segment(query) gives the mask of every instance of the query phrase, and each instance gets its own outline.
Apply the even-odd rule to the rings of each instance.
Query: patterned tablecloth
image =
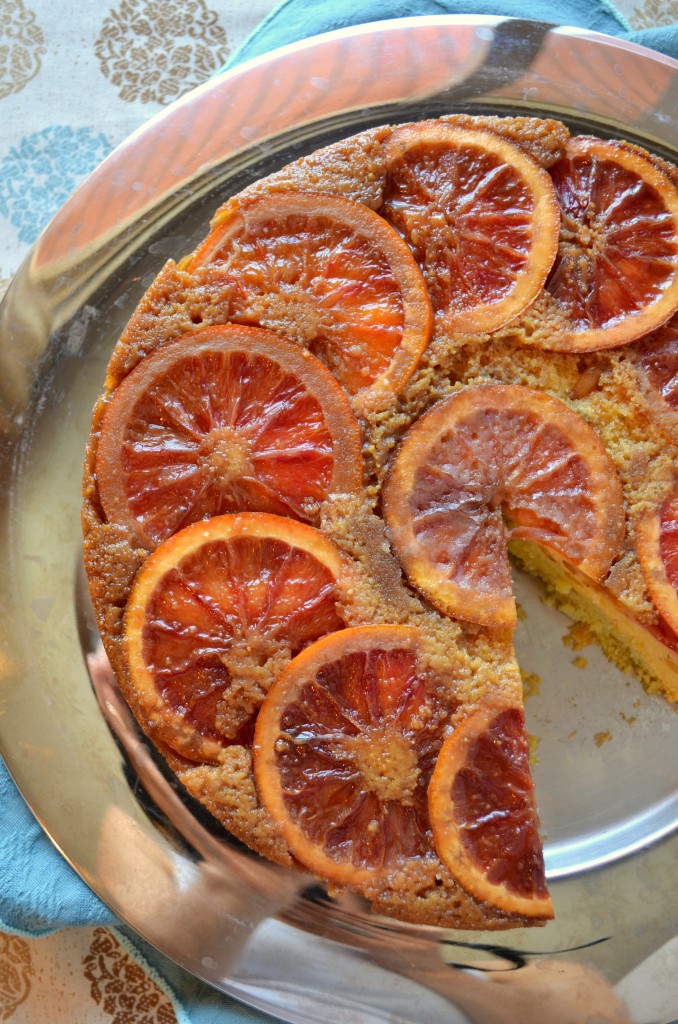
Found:
[[[0,296],[39,232],[80,181],[109,151],[159,109],[216,72],[276,3],[270,0],[115,0],[112,5],[71,0],[0,0]],[[0,1021],[15,1024],[174,1024],[178,1018],[170,997],[108,928],[68,929],[35,941],[0,932]],[[634,28],[647,28],[678,21],[678,0],[617,0],[616,4]],[[250,1019],[245,1009],[240,1019]]]
[[[4,288],[40,231],[81,180],[122,140],[163,107],[217,72],[249,34],[275,5],[277,0],[230,0],[212,7],[208,0],[121,0],[113,5],[67,0],[0,0],[0,291]]]

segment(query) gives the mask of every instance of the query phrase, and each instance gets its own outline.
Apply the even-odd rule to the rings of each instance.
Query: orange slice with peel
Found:
[[[522,708],[488,705],[473,712],[457,726],[442,746],[428,790],[429,811],[435,846],[441,859],[464,889],[479,901],[511,914],[532,918],[551,919],[553,910],[546,884],[542,847],[532,779],[529,767],[529,747]]]
[[[422,857],[433,855],[426,799],[426,788],[450,713],[449,702],[441,701],[423,657],[422,632],[410,626],[357,626],[319,640],[294,659],[271,689],[257,717],[254,746],[254,771],[259,795],[296,859],[316,874],[337,884],[375,884]]]
[[[251,738],[251,719],[273,678],[289,657],[324,634],[344,627],[336,605],[348,570],[336,547],[315,528],[297,521],[260,513],[221,516],[191,525],[161,544],[145,561],[133,585],[125,614],[125,640],[131,683],[128,697],[146,723],[152,737],[188,759],[216,762],[226,742],[242,741],[243,728]]]
[[[389,171],[381,212],[408,241],[427,281],[436,313],[448,330],[458,332],[493,331],[518,316],[540,294],[556,255],[560,216],[550,175],[520,148],[491,132],[462,129],[435,120],[395,130],[388,143]]]
[[[140,542],[151,547],[193,521],[236,511],[260,511],[316,522],[321,504],[332,492],[358,492],[362,483],[361,433],[345,394],[326,368],[310,354],[272,333],[245,327],[229,325],[200,329],[161,347],[140,362],[113,394],[104,414],[96,455],[96,471],[99,496],[108,520],[129,527]]]
[[[678,315],[674,315],[668,323],[637,343],[629,353],[638,372],[639,380],[653,420],[662,431],[674,442],[678,442]]]
[[[185,265],[190,272],[208,265],[233,291],[230,320],[267,327],[307,345],[332,371],[360,408],[380,396],[388,397],[400,391],[413,372],[429,340],[432,319],[427,289],[411,253],[394,229],[369,208],[347,199],[326,194],[285,191],[227,205],[221,212],[209,236]]]
[[[384,488],[384,512],[395,548],[408,578],[437,608],[452,617],[497,627],[514,627],[516,618],[507,551],[511,537],[538,542],[594,580],[604,578],[621,546],[625,525],[621,485],[611,459],[592,428],[576,413],[553,396],[522,386],[487,384],[465,387],[432,407],[407,433],[393,461]]]
[[[550,169],[561,209],[562,223],[558,256],[546,286],[564,321],[563,330],[551,332],[541,344],[546,348],[561,351],[589,351],[625,345],[662,325],[678,308],[678,186],[640,150],[620,143],[581,136],[570,139],[565,156]]]
[[[642,572],[653,603],[664,621],[678,635],[678,482],[676,482],[669,494],[646,512],[636,527],[636,548]]]

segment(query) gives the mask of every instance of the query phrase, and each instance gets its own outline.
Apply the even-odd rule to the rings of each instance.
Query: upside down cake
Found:
[[[678,171],[627,142],[575,136],[556,120],[450,115],[439,120],[367,130],[296,161],[224,202],[196,251],[164,266],[141,299],[111,355],[105,387],[95,409],[85,468],[83,517],[86,569],[102,639],[121,688],[140,725],[186,788],[238,839],[277,864],[307,868],[336,891],[348,887],[385,915],[433,925],[492,929],[542,923],[551,917],[512,632],[516,621],[508,554],[541,578],[560,607],[590,628],[609,656],[671,702],[678,699],[678,485],[674,470],[678,424]]]

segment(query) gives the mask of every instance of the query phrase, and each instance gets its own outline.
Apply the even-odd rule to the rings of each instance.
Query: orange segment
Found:
[[[477,899],[508,913],[533,918],[552,919],[553,910],[546,884],[541,840],[532,779],[529,768],[529,747],[522,710],[516,707],[500,708],[489,706],[474,712],[459,725],[443,744],[428,790],[429,810],[435,845],[441,859],[464,888]]]
[[[209,236],[188,262],[189,271],[205,266],[218,269],[220,280],[233,290],[231,320],[260,324],[305,344],[324,361],[361,408],[377,395],[398,393],[413,372],[428,342],[431,329],[431,310],[425,283],[407,246],[384,220],[362,204],[325,194],[285,192],[227,205]]]
[[[255,777],[259,794],[295,857],[310,870],[329,881],[359,885],[384,880],[418,858],[433,855],[426,802],[426,789],[450,711],[440,700],[421,657],[422,637],[417,629],[404,626],[362,626],[323,638],[296,657],[271,689],[257,717],[254,748]]]
[[[634,347],[631,356],[638,371],[642,388],[655,422],[672,440],[678,441],[678,315],[675,315],[666,325],[653,332]]]
[[[214,762],[227,741],[241,740],[273,677],[288,658],[325,633],[343,628],[336,604],[346,569],[336,548],[314,528],[292,520],[264,514],[244,513],[193,524],[160,545],[145,561],[131,591],[125,618],[125,636],[134,703],[155,738],[187,758]]]
[[[640,565],[652,600],[662,619],[678,634],[678,484],[675,484],[670,494],[646,513],[636,528],[636,546]]]
[[[389,142],[389,172],[382,211],[409,243],[426,278],[435,310],[449,330],[462,332],[491,331],[510,321],[531,304],[540,292],[556,256],[560,215],[549,174],[519,148],[492,132],[465,130],[440,122],[427,122],[395,131]]]
[[[625,526],[621,487],[613,463],[591,426],[556,398],[522,386],[480,385],[464,388],[431,408],[408,432],[394,460],[384,488],[384,511],[396,551],[411,582],[439,609],[453,617],[490,626],[514,626],[516,618],[506,543],[513,537],[539,542],[596,581],[605,576],[621,546]]]
[[[559,351],[586,351],[619,346],[635,340],[664,323],[678,307],[678,187],[642,153],[620,143],[579,136],[569,141],[566,155],[550,170],[561,206],[562,224],[559,252],[547,287],[566,325],[543,345]]]
[[[128,527],[145,544],[151,547],[191,522],[231,511],[261,511],[316,522],[321,504],[332,492],[358,492],[362,483],[361,433],[345,394],[325,367],[307,352],[269,332],[238,326],[206,327],[159,348],[136,367],[114,393],[103,419],[96,459],[96,473],[100,499],[108,520]]]

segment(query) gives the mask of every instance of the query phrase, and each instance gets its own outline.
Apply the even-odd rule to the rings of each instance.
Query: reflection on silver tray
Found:
[[[607,37],[520,21],[445,17],[400,20],[333,33],[277,52],[207,84],[157,117],[108,158],[58,214],[17,276],[0,311],[0,415],[3,503],[1,573],[4,616],[0,650],[0,749],[32,809],[72,864],[122,919],[180,964],[217,987],[291,1021],[480,1021],[485,1024],[526,1019],[548,1000],[578,998],[587,1015],[620,1021],[616,984],[636,1024],[665,1024],[676,1012],[669,1009],[678,917],[674,894],[678,812],[675,712],[609,665],[597,649],[587,651],[588,669],[574,667],[562,640],[567,621],[543,604],[534,581],[518,578],[519,597],[528,614],[516,638],[521,665],[543,680],[538,694],[527,701],[528,726],[540,741],[536,779],[557,920],[543,929],[485,935],[418,928],[375,917],[353,896],[332,900],[311,878],[267,864],[233,840],[185,794],[137,730],[109,675],[92,623],[79,565],[79,491],[83,448],[91,411],[113,343],[144,289],[167,257],[181,257],[204,235],[211,212],[222,198],[295,157],[369,125],[427,117],[451,111],[553,114],[576,130],[625,137],[676,160],[678,129],[672,115],[678,93],[678,66],[668,59]],[[504,974],[499,999],[490,972]]]

